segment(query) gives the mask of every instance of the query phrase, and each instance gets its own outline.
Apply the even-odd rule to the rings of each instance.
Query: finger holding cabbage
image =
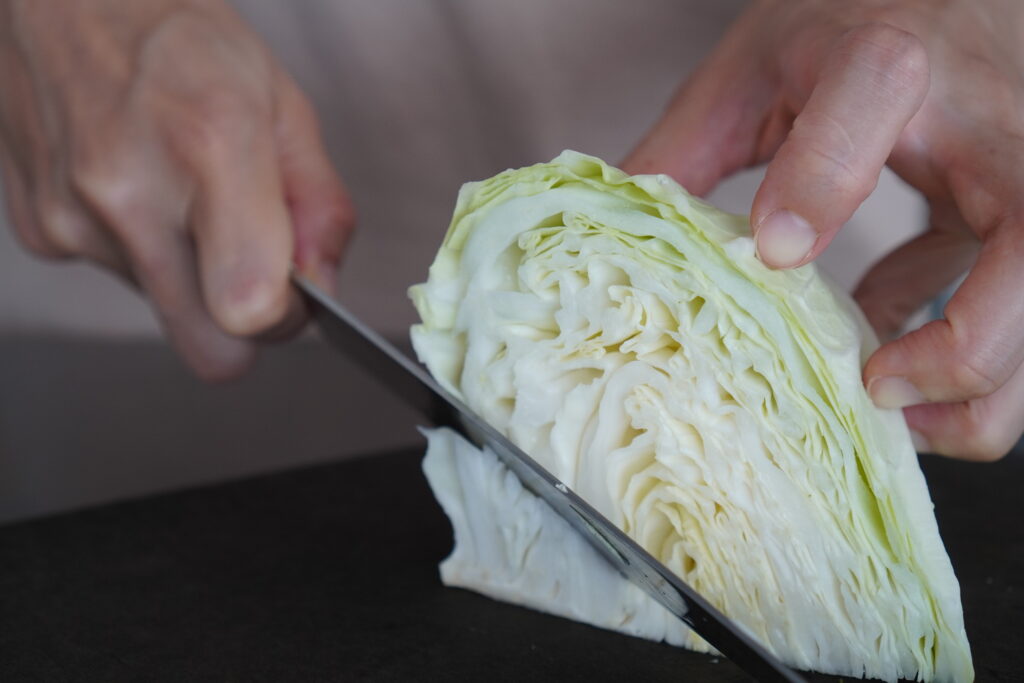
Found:
[[[861,383],[861,365],[876,344],[853,303],[810,266],[790,271],[771,271],[757,260],[745,218],[717,211],[664,176],[629,176],[592,157],[567,151],[551,162],[512,171],[462,187],[449,230],[425,281],[409,290],[422,321],[411,330],[415,352],[439,381],[783,660],[800,669],[889,680],[973,681],[957,581],[937,530],[931,503],[902,414],[874,408]],[[452,432],[432,431],[424,469],[455,530],[456,548],[441,567],[444,582],[593,624],[704,651],[710,646],[611,569],[489,453],[479,451]]]

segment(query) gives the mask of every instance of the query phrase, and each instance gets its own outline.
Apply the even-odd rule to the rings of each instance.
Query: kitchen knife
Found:
[[[677,576],[561,482],[436,382],[423,368],[406,357],[378,334],[357,319],[304,276],[293,272],[292,280],[302,294],[323,335],[346,355],[434,424],[454,428],[479,448],[487,447],[521,480],[525,487],[543,500],[579,533],[624,576],[642,589],[727,657],[758,680],[797,683],[806,680],[780,662],[737,624],[729,620]]]

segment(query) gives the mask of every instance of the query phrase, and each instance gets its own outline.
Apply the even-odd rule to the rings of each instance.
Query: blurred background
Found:
[[[407,329],[415,320],[405,288],[422,280],[446,229],[459,185],[510,168],[548,160],[567,147],[618,162],[659,115],[677,85],[713,46],[744,3],[734,0],[683,3],[672,0],[447,1],[439,0],[235,0],[237,5],[317,105],[329,149],[357,204],[361,222],[341,277],[341,300],[372,326],[406,348]],[[194,379],[168,349],[144,300],[106,273],[86,264],[42,262],[23,252],[5,223],[0,228],[0,522],[330,459],[374,453],[420,443],[413,415],[310,336],[265,350],[254,372],[236,383],[211,386]],[[849,290],[873,261],[920,229],[926,214],[918,196],[889,173],[819,263]],[[746,214],[761,174],[757,168],[730,179],[710,199],[726,209]]]

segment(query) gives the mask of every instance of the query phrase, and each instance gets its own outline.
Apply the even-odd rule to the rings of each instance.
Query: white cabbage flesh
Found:
[[[481,451],[450,429],[424,430],[429,442],[422,468],[438,501],[452,522],[456,543],[453,552],[440,566],[443,583],[463,587],[531,608],[645,638],[680,645],[685,644],[689,629],[639,588],[624,578],[563,519],[541,500],[525,489],[515,474],[506,468],[491,451]]]
[[[970,681],[974,678],[956,578],[937,531],[930,499],[900,412],[874,409],[861,383],[861,364],[874,345],[853,304],[810,267],[774,272],[757,261],[745,218],[721,212],[689,195],[666,176],[629,176],[592,157],[567,151],[552,162],[512,171],[462,187],[450,229],[424,283],[409,290],[423,322],[411,332],[417,354],[438,380],[789,664],[803,669],[892,680]],[[467,559],[444,578],[502,599],[541,607],[551,600],[551,586],[570,562],[555,542],[536,553],[523,539],[500,552],[452,554]],[[629,620],[655,624],[655,603],[608,605],[595,577],[570,594],[572,606],[548,609],[606,626],[612,613],[632,614]],[[460,514],[471,521],[488,506],[482,473],[478,486],[463,487]],[[502,558],[531,566],[516,583],[491,580]],[[525,503],[502,515],[501,530],[533,514]],[[684,631],[682,644],[698,650],[708,647],[697,635]],[[648,637],[667,637],[671,629],[643,626]],[[509,541],[503,530],[492,543]]]

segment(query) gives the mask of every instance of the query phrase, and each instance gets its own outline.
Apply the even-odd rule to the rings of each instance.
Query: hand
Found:
[[[353,222],[353,213],[345,190],[324,153],[312,107],[260,41],[222,0],[94,0],[78,2],[0,0],[0,158],[9,210],[18,236],[31,251],[49,258],[88,258],[118,273],[148,293],[174,346],[198,375],[212,380],[239,374],[254,358],[256,340],[288,333],[300,324],[305,312],[288,282],[291,261],[329,287]]]
[[[1024,30],[1024,4],[1013,0],[887,1],[763,0],[753,3],[697,72],[684,84],[666,112],[624,164],[630,172],[668,172],[694,193],[705,194],[722,178],[743,167],[771,160],[753,203],[751,221],[760,258],[772,267],[789,268],[814,260],[873,189],[885,163],[924,195],[931,207],[930,229],[883,258],[865,277],[854,296],[884,340],[897,333],[906,318],[969,268],[971,272],[945,309],[945,317],[883,345],[867,362],[863,375],[870,394],[878,406],[904,409],[908,423],[931,451],[976,460],[994,460],[1009,451],[1024,429],[1024,192],[1024,57],[1019,38]]]

